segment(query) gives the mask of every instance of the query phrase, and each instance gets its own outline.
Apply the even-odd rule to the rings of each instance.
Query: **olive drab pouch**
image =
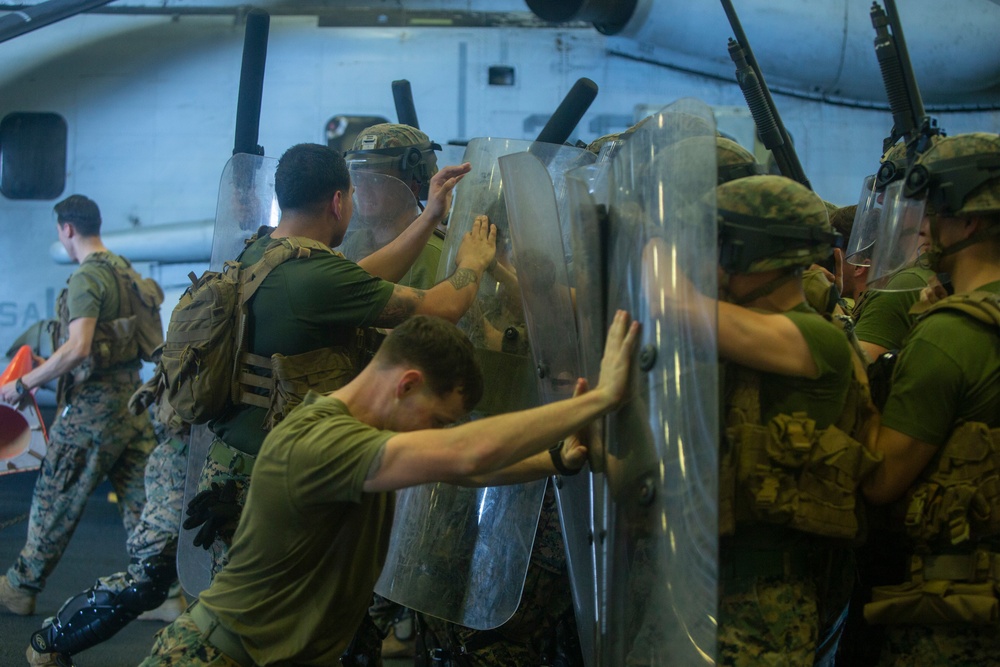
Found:
[[[998,574],[1000,574],[1000,555],[983,549],[977,549],[971,553],[934,555],[928,554],[911,556],[909,580],[903,584],[875,587],[872,592],[872,602],[865,605],[864,616],[868,623],[881,625],[904,624],[939,625],[953,624],[968,625],[995,625],[1000,618],[1000,604],[997,593]]]
[[[273,384],[264,428],[271,429],[303,400],[310,390],[320,393],[325,393],[341,388],[354,377],[356,365],[345,349],[323,348],[303,354],[288,356],[276,354],[271,357]]]
[[[152,362],[156,360],[155,354],[164,341],[163,328],[160,312],[160,307],[164,299],[164,295],[159,285],[152,278],[144,278],[129,266],[126,270],[115,268],[115,273],[118,279],[122,305],[123,316],[134,320],[134,334],[139,356],[143,361]]]
[[[866,448],[835,426],[820,430],[816,429],[815,422],[802,413],[775,416],[767,426],[743,424],[737,433],[736,490],[736,513],[738,519],[762,521],[786,526],[821,536],[849,539],[856,537],[859,531],[857,492],[858,483],[878,464],[878,459]]]
[[[160,361],[163,370],[164,396],[182,420],[199,425],[219,415],[232,403],[232,380],[236,350],[236,323],[239,306],[239,283],[240,267],[238,261],[225,262],[222,272],[207,271],[197,279],[191,274],[192,284],[181,297],[171,316]]]
[[[936,546],[956,545],[1000,534],[1000,429],[989,429],[984,423],[966,423],[956,429],[946,443],[897,507],[898,512],[905,515],[904,525],[907,535],[920,543]]]

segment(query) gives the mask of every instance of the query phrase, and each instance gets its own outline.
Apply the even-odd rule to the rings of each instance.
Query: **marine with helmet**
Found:
[[[915,320],[907,313],[917,300],[921,289],[926,286],[935,273],[919,263],[915,254],[908,266],[890,276],[869,276],[865,291],[858,300],[852,314],[855,320],[855,334],[869,361],[873,361],[885,353],[898,350]],[[846,259],[847,265],[869,266],[874,253],[879,251],[870,232],[877,227],[881,212],[899,189],[908,162],[906,144],[901,142],[889,149],[882,157],[880,168],[875,176],[873,191],[867,193],[868,205],[859,204],[854,224],[858,232],[856,237],[852,235],[853,246]],[[934,136],[931,145],[939,139]],[[915,250],[921,253],[922,245]]]
[[[864,615],[870,624],[886,624],[887,636],[879,665],[919,665],[993,664],[1000,653],[1000,633],[997,628],[997,590],[1000,568],[1000,491],[996,483],[1000,458],[1000,161],[1000,135],[973,132],[939,140],[906,171],[904,185],[905,204],[878,243],[902,244],[919,224],[929,227],[930,247],[923,257],[929,270],[949,273],[955,294],[932,304],[921,302],[910,311],[920,317],[902,344],[874,447],[885,459],[863,488],[869,503],[889,506],[893,529],[904,536],[895,584],[875,588]]]
[[[417,219],[429,194],[430,179],[438,172],[436,151],[440,151],[442,146],[430,140],[426,133],[409,125],[393,123],[381,123],[366,128],[358,135],[351,150],[345,154],[356,187],[354,219],[341,249],[348,258],[357,261],[390,241]],[[424,233],[426,242],[412,267],[398,280],[398,284],[426,290],[434,285],[443,245],[450,202],[450,195],[444,207],[445,215]],[[404,192],[408,190],[413,195],[410,199]]]
[[[818,647],[836,641],[840,625],[832,622],[847,605],[850,574],[850,542],[859,535],[857,484],[876,463],[857,439],[862,427],[852,403],[856,390],[849,343],[842,330],[816,312],[806,303],[802,280],[803,268],[829,255],[837,237],[830,226],[825,202],[805,187],[781,176],[751,176],[719,185],[716,192],[720,231],[720,297],[718,305],[718,346],[725,365],[723,404],[727,430],[720,454],[720,566],[719,655],[721,664],[756,665],[775,660],[794,665],[813,665]]]

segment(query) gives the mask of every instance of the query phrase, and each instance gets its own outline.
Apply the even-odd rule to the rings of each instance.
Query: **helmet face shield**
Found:
[[[845,253],[845,258],[848,263],[858,266],[870,266],[872,252],[879,229],[879,224],[885,192],[877,187],[877,175],[870,175],[864,179],[863,184]]]
[[[867,284],[869,288],[886,291],[897,291],[887,286],[891,278],[903,270],[917,265],[918,258],[929,248],[930,242],[929,226],[925,215],[926,199],[914,199],[904,196],[904,182],[898,181],[887,186],[880,216],[878,233],[871,255],[871,261]]]

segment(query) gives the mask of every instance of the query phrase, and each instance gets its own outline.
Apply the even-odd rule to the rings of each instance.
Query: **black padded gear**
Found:
[[[110,638],[142,613],[160,606],[168,597],[170,587],[176,579],[176,566],[173,558],[158,556],[143,562],[143,569],[151,580],[146,582],[136,582],[127,574],[125,587],[118,591],[109,589],[100,580],[91,588],[67,600],[54,617],[47,620],[42,629],[33,633],[30,642],[33,648],[40,653],[56,653],[72,655],[92,647]]]

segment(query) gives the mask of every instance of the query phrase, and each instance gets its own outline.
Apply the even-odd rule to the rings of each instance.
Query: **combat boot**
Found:
[[[0,577],[0,606],[4,607],[12,613],[18,615],[25,616],[34,614],[35,609],[35,593],[22,590],[11,585],[6,575]]]
[[[29,646],[26,652],[26,657],[30,667],[74,667],[71,657],[69,655],[56,653],[39,653],[33,647]]]

